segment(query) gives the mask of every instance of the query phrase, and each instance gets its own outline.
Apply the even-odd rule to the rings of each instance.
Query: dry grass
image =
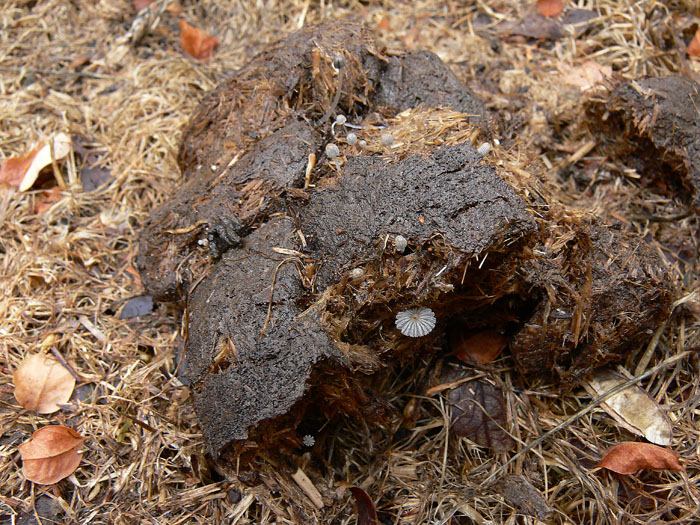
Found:
[[[64,182],[59,200],[43,213],[34,212],[45,191],[0,190],[0,350],[4,359],[0,373],[0,515],[8,521],[19,516],[43,516],[42,523],[355,523],[353,504],[344,484],[362,485],[376,501],[384,523],[437,523],[456,510],[452,523],[535,523],[517,513],[495,486],[480,484],[502,470],[530,478],[555,510],[552,523],[688,523],[700,520],[697,418],[700,402],[697,355],[673,358],[700,345],[696,216],[668,222],[658,218],[683,215],[684,208],[671,197],[640,186],[621,166],[607,166],[602,176],[583,185],[555,169],[589,140],[577,125],[580,94],[560,81],[558,66],[594,60],[624,78],[673,72],[698,75],[700,65],[662,42],[673,41],[671,7],[679,20],[698,7],[695,2],[578,0],[578,7],[599,9],[602,15],[585,34],[566,36],[554,45],[538,44],[519,37],[502,38],[491,28],[475,32],[475,15],[490,14],[492,22],[511,21],[532,10],[532,2],[509,0],[382,2],[345,2],[208,0],[183,2],[183,17],[222,39],[213,61],[200,63],[183,55],[178,40],[177,17],[167,11],[137,46],[117,49],[135,16],[129,0],[5,0],[0,11],[0,157],[24,154],[33,142],[59,131],[68,132],[95,155],[93,160],[112,173],[113,184],[94,192],[83,192],[76,157],[61,165]],[[391,402],[400,412],[410,399],[420,399],[421,415],[414,429],[399,429],[401,420],[385,428],[368,428],[360,421],[349,421],[332,432],[319,456],[305,456],[306,471],[326,501],[319,511],[291,478],[288,466],[262,461],[256,473],[213,465],[206,455],[186,387],[176,378],[181,346],[178,311],[161,304],[151,316],[121,321],[116,314],[125,300],[143,291],[131,265],[140,224],[176,185],[179,177],[175,159],[181,128],[203,94],[266,45],[304,24],[353,13],[374,26],[386,16],[393,30],[377,30],[388,49],[406,46],[435,50],[504,119],[509,148],[507,166],[531,171],[558,183],[570,200],[645,236],[668,261],[679,284],[679,297],[686,297],[648,352],[643,347],[624,364],[633,373],[642,354],[649,354],[649,366],[670,363],[640,383],[670,412],[675,431],[672,447],[682,455],[686,473],[647,473],[624,477],[591,469],[604,450],[612,444],[633,438],[596,407],[506,466],[510,454],[497,455],[449,434],[448,409],[442,394],[423,398],[427,363],[417,362],[385,379]],[[590,397],[581,389],[559,398],[555,384],[521,378],[506,355],[487,373],[504,387],[518,451],[589,405]],[[49,418],[20,410],[12,395],[12,373],[26,354],[51,348],[63,355],[82,378],[71,404]],[[17,448],[37,427],[58,422],[71,426],[88,438],[83,463],[72,477],[52,487],[34,486],[23,478]],[[677,253],[665,248],[671,240],[682,248]],[[455,128],[455,136],[472,132]]]

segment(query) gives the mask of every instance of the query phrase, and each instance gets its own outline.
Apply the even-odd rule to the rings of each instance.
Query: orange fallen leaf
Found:
[[[0,167],[0,181],[15,186],[19,186],[19,191],[25,191],[32,187],[42,169],[52,164],[52,156],[51,147],[47,144],[43,143],[32,150],[25,157],[17,157],[6,159]],[[53,140],[53,154],[54,160],[60,160],[69,154],[71,150],[71,140],[69,136],[63,133],[58,133]]]
[[[377,25],[378,28],[387,31],[392,31],[392,27],[391,26],[390,21],[387,15],[384,15]]]
[[[15,387],[14,396],[23,408],[45,414],[56,412],[60,409],[60,405],[67,402],[71,397],[76,381],[69,371],[58,362],[44,354],[34,354],[24,359],[16,371],[13,378]]]
[[[648,443],[634,442],[623,442],[608,449],[602,459],[596,466],[608,469],[620,474],[634,474],[643,469],[683,471],[684,467],[679,463],[679,454],[672,450]]]
[[[27,479],[39,484],[53,484],[71,475],[77,468],[82,458],[82,454],[78,450],[85,438],[69,427],[58,425],[48,425],[34,432],[31,439],[18,447],[23,461],[22,471]]]
[[[149,6],[153,1],[154,0],[133,0],[132,3],[134,8],[137,12]]]
[[[558,16],[562,12],[563,8],[563,0],[538,0],[537,5],[538,10],[543,16],[550,17]]]
[[[201,59],[210,58],[213,54],[215,49],[218,44],[218,40],[212,36],[208,35],[201,30],[189,24],[182,18],[179,23],[181,30],[181,43],[185,51],[190,55],[196,58]]]
[[[700,56],[700,27],[696,32],[693,38],[687,47],[686,51],[688,55],[693,56]]]
[[[468,333],[460,328],[455,328],[450,335],[450,346],[457,358],[466,363],[471,363],[488,364],[498,357],[507,344],[506,338],[495,330],[486,330],[474,333]]]

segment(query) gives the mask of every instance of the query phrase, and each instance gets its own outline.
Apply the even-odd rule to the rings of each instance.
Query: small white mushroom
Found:
[[[310,447],[314,446],[315,442],[315,438],[311,435],[305,435],[302,442],[305,447]]]
[[[397,235],[394,239],[394,244],[395,248],[398,253],[403,253],[407,246],[407,239],[401,235]]]
[[[361,148],[365,148],[367,145],[367,144],[366,140],[360,140],[358,143],[358,144]]]
[[[388,147],[392,145],[394,141],[393,135],[390,133],[383,133],[381,136],[381,142],[383,146]]]
[[[402,334],[406,336],[415,338],[425,336],[433,330],[436,324],[436,318],[434,313],[431,309],[423,307],[405,310],[400,312],[396,315],[395,324]]]
[[[346,137],[346,140],[349,145],[354,145],[356,144],[358,139],[357,138],[356,134],[351,132],[352,133],[348,133]]]
[[[357,279],[361,278],[364,274],[364,270],[363,269],[358,267],[359,268],[354,268],[350,273],[350,277],[353,279]]]
[[[345,116],[343,114],[339,114],[336,118],[335,122],[339,125],[343,125],[345,124],[347,120]]]
[[[325,148],[326,155],[331,158],[334,158],[340,155],[339,149],[337,145],[333,143],[328,143]]]
[[[486,142],[479,146],[477,150],[480,155],[485,156],[491,151],[491,144],[488,142]]]

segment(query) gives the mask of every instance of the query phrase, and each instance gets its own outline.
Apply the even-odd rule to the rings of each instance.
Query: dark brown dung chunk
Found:
[[[526,373],[555,373],[564,379],[575,380],[591,370],[612,361],[620,361],[629,349],[639,345],[669,315],[672,298],[672,286],[658,257],[636,236],[629,235],[591,219],[583,219],[571,225],[570,235],[571,242],[562,245],[547,257],[534,259],[524,264],[522,270],[533,289],[540,289],[543,295],[533,314],[511,340],[511,349],[520,368]]]
[[[187,304],[186,352],[194,402],[208,448],[214,455],[283,450],[301,445],[296,427],[314,417],[326,424],[340,414],[381,422],[393,408],[386,402],[381,372],[412,358],[434,355],[447,343],[445,334],[456,327],[495,330],[508,337],[522,372],[548,373],[568,380],[621,355],[669,314],[670,284],[659,271],[660,262],[639,239],[600,223],[585,211],[568,209],[533,178],[502,169],[505,164],[475,151],[472,142],[487,140],[491,120],[484,107],[433,53],[415,52],[383,56],[366,27],[347,21],[333,21],[299,31],[261,54],[205,98],[186,129],[179,157],[184,183],[165,204],[153,212],[141,235],[137,263],[146,289],[156,301],[171,300]],[[413,307],[431,308],[437,321],[434,330],[426,337],[407,337],[394,325],[397,313]],[[363,128],[351,128],[366,145],[351,144],[339,114]],[[329,157],[324,148],[332,142],[340,155]],[[398,235],[408,241],[405,250],[395,249]],[[389,131],[394,140],[389,147],[379,137]]]
[[[612,155],[621,159],[625,164],[651,180],[660,180],[669,186],[682,189],[696,210],[700,209],[700,85],[692,79],[674,76],[632,80],[619,84],[602,100],[597,96],[586,103],[586,113],[590,123],[589,127],[595,135],[603,134],[604,148],[608,148]]]
[[[292,122],[259,141],[234,164],[226,166],[207,164],[200,166],[199,173],[191,177],[169,201],[152,214],[141,237],[137,262],[145,286],[157,300],[172,300],[181,298],[191,283],[196,269],[206,266],[206,257],[198,249],[198,240],[203,238],[217,254],[223,252],[268,216],[282,208],[282,198],[289,189],[302,186],[309,155],[319,147],[320,137],[308,123]]]
[[[423,104],[433,107],[450,107],[463,113],[481,116],[485,114],[483,106],[454,74],[434,53],[427,51],[413,51],[401,56],[390,57],[387,64],[383,64],[382,80],[377,95],[376,103],[391,107],[399,111]]]
[[[285,414],[303,396],[312,367],[317,361],[338,355],[314,313],[299,319],[301,312],[295,301],[304,292],[298,274],[298,259],[279,253],[279,249],[293,249],[294,225],[289,219],[282,217],[263,225],[245,239],[243,247],[229,251],[215,268],[195,289],[190,298],[191,318],[187,343],[188,375],[191,380],[195,407],[211,451],[218,451],[231,441],[248,438],[249,428],[262,421]],[[270,303],[273,285],[274,294]]]
[[[377,258],[378,247],[389,241],[388,248],[393,251],[392,241],[398,234],[407,239],[411,250],[420,247],[438,233],[443,242],[455,250],[445,264],[447,272],[464,263],[466,259],[514,242],[534,230],[534,222],[513,190],[495,174],[491,166],[480,164],[481,157],[470,144],[439,148],[429,157],[412,155],[392,164],[375,157],[357,157],[349,159],[337,188],[319,191],[301,214],[302,229],[309,243],[309,253],[322,264],[318,271],[317,285],[322,291],[343,272]]]

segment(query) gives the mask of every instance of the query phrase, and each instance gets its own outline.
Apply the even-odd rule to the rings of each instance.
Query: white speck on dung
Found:
[[[305,435],[303,438],[303,445],[307,447],[312,447],[315,443],[315,438],[311,435]]]
[[[401,235],[397,235],[394,239],[394,244],[395,248],[398,253],[403,253],[407,246],[407,239]]]
[[[364,270],[363,269],[358,267],[359,268],[354,268],[350,273],[351,278],[353,279],[357,279],[361,278],[364,274]]]
[[[381,136],[381,142],[383,146],[388,147],[392,145],[394,140],[393,135],[390,133],[383,133]]]
[[[400,330],[403,335],[416,338],[424,336],[432,331],[436,324],[436,318],[434,313],[431,309],[423,307],[405,310],[398,313],[395,320],[396,327]]]
[[[333,143],[328,143],[326,146],[325,151],[327,156],[331,158],[335,158],[335,157],[339,156],[339,150],[338,146]]]
[[[480,155],[485,156],[491,151],[491,144],[488,142],[486,142],[479,146],[477,150]]]
[[[349,145],[355,145],[357,142],[357,138],[356,134],[351,132],[346,136],[346,140]]]
[[[345,116],[343,114],[339,114],[336,118],[335,122],[340,125],[341,125],[345,124],[347,120]]]

